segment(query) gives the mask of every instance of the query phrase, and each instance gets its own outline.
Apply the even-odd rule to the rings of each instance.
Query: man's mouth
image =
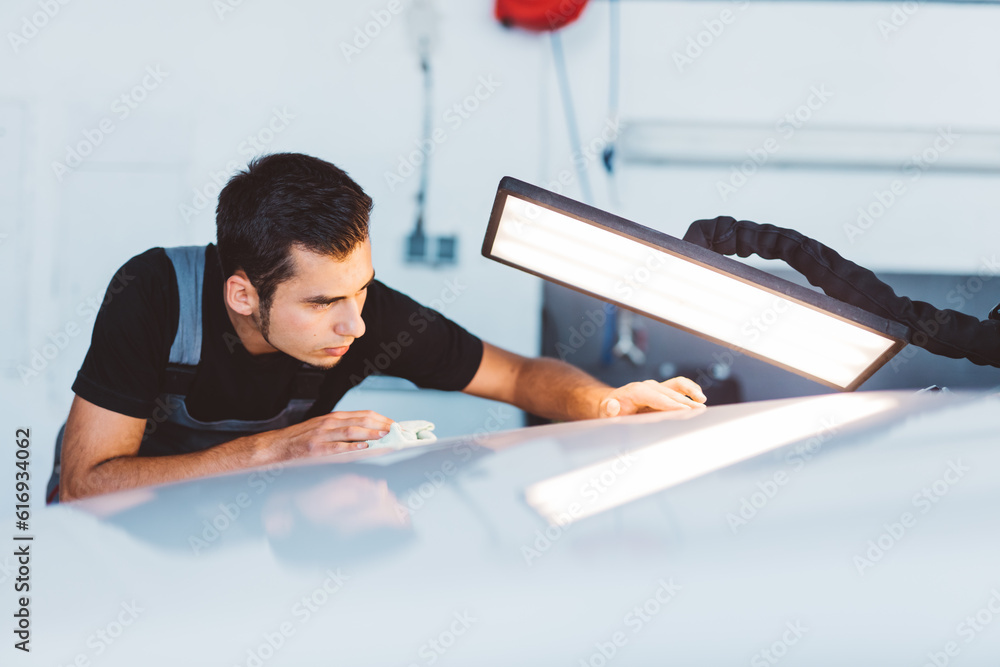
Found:
[[[337,357],[341,356],[347,352],[350,346],[344,346],[342,347],[328,348],[324,348],[323,352],[328,355]]]

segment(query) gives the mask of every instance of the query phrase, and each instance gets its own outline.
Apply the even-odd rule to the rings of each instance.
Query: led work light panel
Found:
[[[485,256],[686,330],[841,390],[853,390],[904,346],[905,327],[699,247],[511,178],[502,180],[482,252]]]

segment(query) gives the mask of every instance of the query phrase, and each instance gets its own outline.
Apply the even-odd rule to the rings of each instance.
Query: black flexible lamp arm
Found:
[[[829,296],[874,314],[900,323],[910,328],[910,343],[936,354],[952,358],[966,358],[976,364],[1000,367],[1000,323],[991,312],[990,319],[981,321],[970,315],[949,309],[941,310],[931,304],[896,295],[891,287],[877,278],[873,272],[846,259],[830,248],[794,230],[721,216],[711,220],[699,220],[692,223],[684,237],[686,241],[721,254],[745,257],[755,254],[762,258],[783,260]]]

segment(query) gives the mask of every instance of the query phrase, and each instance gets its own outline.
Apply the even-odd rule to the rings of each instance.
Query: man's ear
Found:
[[[257,310],[259,303],[258,293],[242,269],[238,269],[235,273],[228,278],[225,284],[224,296],[229,307],[238,314],[251,317]]]

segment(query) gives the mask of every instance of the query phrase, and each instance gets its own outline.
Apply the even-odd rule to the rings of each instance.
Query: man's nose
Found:
[[[361,310],[355,302],[350,302],[347,306],[346,317],[335,325],[334,329],[337,334],[346,337],[359,338],[365,333],[366,329],[364,322],[361,317]]]

